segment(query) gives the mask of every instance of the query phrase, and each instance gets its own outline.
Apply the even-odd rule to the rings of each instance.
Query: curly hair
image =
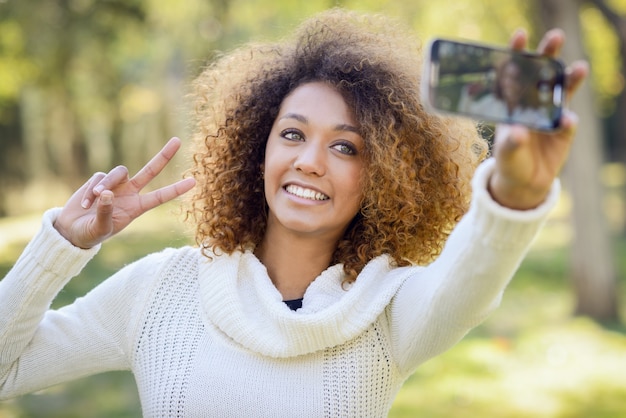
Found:
[[[439,254],[451,230],[468,208],[471,177],[477,165],[487,155],[487,145],[472,122],[426,112],[420,100],[421,46],[401,24],[381,15],[368,15],[333,8],[306,20],[291,37],[275,42],[249,44],[217,58],[193,82],[197,128],[194,137],[194,165],[190,172],[196,178],[198,186],[192,196],[188,215],[196,223],[196,240],[205,255],[218,252],[230,253],[255,247],[261,242],[267,223],[267,211],[260,168],[264,160],[266,141],[284,98],[297,87],[307,82],[322,81],[334,87],[353,110],[365,142],[365,162],[364,195],[360,210],[338,244],[333,257],[333,263],[342,263],[348,281],[353,281],[368,261],[381,254],[389,254],[398,266],[429,263]]]

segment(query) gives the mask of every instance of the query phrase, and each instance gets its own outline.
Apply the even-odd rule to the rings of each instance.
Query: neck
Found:
[[[317,239],[302,237],[295,238],[292,236],[286,237],[281,234],[272,234],[268,232],[261,243],[255,250],[255,254],[267,269],[270,278],[285,300],[302,298],[307,288],[323,271],[329,267],[337,242],[324,243]]]

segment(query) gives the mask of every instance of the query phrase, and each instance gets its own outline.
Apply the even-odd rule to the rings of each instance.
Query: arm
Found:
[[[186,179],[142,195],[138,194],[169,162],[180,146],[180,140],[174,138],[133,177],[129,178],[125,167],[117,167],[107,174],[97,173],[73,195],[62,209],[48,212],[42,230],[28,246],[18,261],[0,285],[0,398],[31,390],[37,387],[94,371],[120,367],[119,330],[110,329],[107,317],[121,314],[122,310],[106,310],[124,297],[114,297],[107,306],[107,295],[116,293],[100,290],[91,299],[99,301],[86,304],[80,300],[69,307],[56,312],[46,312],[52,300],[67,282],[79,272],[96,251],[100,243],[118,232],[143,213],[184,193],[193,187],[194,179]],[[100,285],[98,289],[110,289],[113,285],[107,284]],[[94,360],[92,365],[85,366],[88,359]],[[122,292],[121,296],[135,294]],[[75,356],[83,360],[74,362]]]
[[[487,184],[495,168],[495,162],[492,158],[480,166],[473,180],[474,193],[471,208],[451,234],[440,256],[428,267],[419,269],[403,285],[392,302],[390,311],[393,347],[401,369],[407,374],[424,361],[446,350],[458,342],[468,331],[482,322],[499,304],[503,292],[522,260],[550,210],[557,202],[560,189],[559,182],[555,182],[544,203],[530,211],[516,211],[502,206],[493,200],[487,190]]]
[[[497,126],[494,149],[494,158],[479,169],[473,183],[474,194],[471,209],[451,234],[441,255],[433,264],[407,281],[394,300],[391,310],[392,330],[396,353],[403,370],[409,371],[423,361],[450,347],[484,319],[499,303],[503,291],[521,261],[547,213],[555,201],[558,187],[555,179],[565,162],[574,136],[577,117],[570,112],[565,112],[560,130],[550,133],[535,131],[516,125]],[[587,74],[587,65],[578,61],[567,68],[566,91],[568,99],[574,93]],[[557,29],[546,34],[539,46],[539,52],[548,56],[557,56],[564,41],[563,33]],[[511,41],[512,49],[522,49],[527,45],[525,32],[516,32]]]
[[[477,114],[483,113],[487,110],[498,106],[497,101],[491,92],[481,97],[478,97],[478,93],[485,88],[479,89],[481,86],[470,84],[462,87],[457,110],[462,113]]]
[[[60,210],[53,210],[46,213],[41,231],[33,239],[13,268],[0,284],[0,300],[7,302],[0,305],[0,399],[10,398],[74,379],[106,371],[129,369],[135,326],[145,299],[149,295],[163,260],[160,254],[153,254],[124,268],[72,304],[55,311],[48,310],[51,301],[71,276],[76,274],[97,250],[79,250],[64,240],[51,225]]]
[[[45,387],[63,380],[52,377],[48,374],[60,367],[66,378],[72,376],[76,367],[80,367],[85,343],[76,335],[69,335],[72,327],[61,324],[65,319],[67,324],[72,323],[86,335],[90,332],[84,328],[84,324],[76,324],[77,318],[66,317],[60,312],[47,311],[55,296],[71,278],[78,274],[84,266],[95,254],[99,247],[83,250],[73,246],[59,235],[51,225],[61,210],[55,209],[45,213],[41,230],[28,245],[9,273],[0,283],[0,367],[0,399],[14,396]],[[64,352],[60,349],[63,345],[72,347],[72,352]],[[101,363],[93,362],[94,366]]]
[[[58,234],[51,226],[52,220],[59,211],[53,210],[46,213],[41,230],[27,246],[19,259],[0,284],[0,369],[3,373],[8,365],[16,360],[32,338],[35,329],[54,298],[70,278],[78,274],[100,247],[95,247],[89,250],[81,250],[62,239],[58,239]]]

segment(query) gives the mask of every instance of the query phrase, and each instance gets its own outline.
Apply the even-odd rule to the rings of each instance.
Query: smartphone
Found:
[[[485,122],[498,123],[521,124],[535,130],[551,131],[559,128],[564,102],[565,67],[559,60],[541,55],[461,41],[439,38],[432,41],[426,51],[422,89],[425,104],[436,111],[464,116]]]

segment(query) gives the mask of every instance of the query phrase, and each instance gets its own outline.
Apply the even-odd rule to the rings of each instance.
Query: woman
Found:
[[[424,112],[419,97],[419,46],[385,18],[332,10],[306,21],[292,38],[275,44],[246,46],[216,61],[195,82],[198,125],[192,177],[142,196],[138,193],[165,166],[181,144],[175,138],[132,179],[123,167],[93,176],[62,208],[46,212],[42,228],[0,285],[0,397],[7,398],[82,376],[114,369],[131,370],[136,378],[144,416],[326,416],[386,416],[399,388],[421,363],[453,345],[492,311],[558,194],[556,176],[566,157],[576,120],[570,114],[563,118],[563,130],[550,135],[531,132],[519,126],[499,127],[495,156],[477,167],[487,150],[471,124]],[[100,244],[148,209],[186,193],[196,184],[188,214],[196,226],[197,248],[166,249],[122,269],[83,298],[58,311],[45,311],[56,294],[95,254]],[[555,56],[564,40],[561,32],[548,32],[539,51]],[[586,74],[585,65],[575,64],[568,79],[570,94]],[[520,32],[511,39],[514,49],[525,48],[526,36]],[[474,188],[469,212],[470,180]]]
[[[523,123],[541,129],[553,130],[556,116],[552,115],[548,105],[549,101],[543,103],[538,100],[539,89],[548,85],[538,86],[534,80],[535,75],[539,72],[538,68],[530,63],[515,59],[515,57],[508,57],[496,66],[494,85],[487,94],[470,84],[462,88],[458,106],[458,111],[470,116],[479,117],[483,115],[490,115],[493,120],[511,123]],[[546,99],[551,100],[551,96]]]

